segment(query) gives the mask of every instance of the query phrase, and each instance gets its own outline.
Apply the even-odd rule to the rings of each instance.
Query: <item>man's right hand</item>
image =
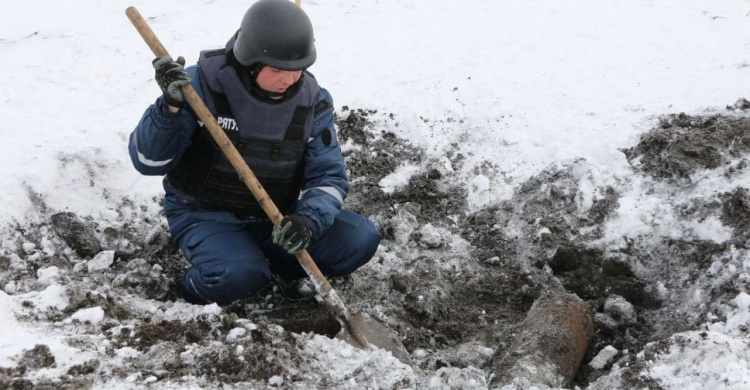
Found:
[[[296,215],[288,215],[282,219],[278,226],[273,227],[272,238],[273,243],[281,247],[290,254],[296,254],[300,252],[308,246],[311,240],[312,236],[311,230],[305,222],[305,218],[312,223],[307,217]]]
[[[152,63],[155,70],[155,79],[162,91],[165,100],[168,105],[172,107],[179,108],[185,100],[180,88],[189,84],[191,80],[184,68],[185,61],[183,57],[179,57],[174,62],[170,56],[164,56],[154,59]]]

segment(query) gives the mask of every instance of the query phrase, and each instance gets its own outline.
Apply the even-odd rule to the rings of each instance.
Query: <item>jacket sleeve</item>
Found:
[[[145,112],[130,136],[129,143],[129,153],[133,164],[137,171],[145,175],[165,175],[176,166],[185,150],[189,146],[198,124],[187,104],[183,103],[182,109],[176,114],[170,113],[163,97],[159,97]],[[196,66],[186,69],[192,80],[193,87],[197,90],[201,87],[198,79]]]
[[[309,217],[314,223],[313,234],[316,238],[331,226],[342,206],[349,189],[344,158],[337,137],[333,117],[333,101],[328,91],[321,88],[316,104],[313,130],[306,149],[301,198],[297,204],[295,212],[300,215]]]

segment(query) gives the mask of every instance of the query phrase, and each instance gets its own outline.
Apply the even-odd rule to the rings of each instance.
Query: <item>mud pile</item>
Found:
[[[640,141],[636,146],[623,150],[630,163],[637,169],[655,177],[673,179],[684,179],[689,180],[691,175],[698,171],[717,168],[734,164],[726,173],[730,175],[745,169],[748,163],[746,157],[750,149],[750,121],[743,117],[735,117],[719,114],[706,117],[700,116],[692,116],[681,113],[662,117],[659,125],[642,136]]]

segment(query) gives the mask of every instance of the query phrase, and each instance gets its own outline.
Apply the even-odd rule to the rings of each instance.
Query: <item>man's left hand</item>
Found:
[[[303,219],[304,218],[297,215],[290,215],[283,218],[279,225],[274,228],[272,234],[273,243],[280,246],[290,254],[296,254],[300,252],[308,246],[312,236],[312,232]]]

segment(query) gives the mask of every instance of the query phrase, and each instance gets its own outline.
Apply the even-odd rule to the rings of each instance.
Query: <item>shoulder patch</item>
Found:
[[[314,108],[314,116],[317,116],[328,108],[329,106],[328,102],[326,100],[322,100],[316,104]]]
[[[331,129],[326,128],[321,134],[321,139],[324,144],[324,145],[329,146],[331,145],[332,139],[332,134],[330,130]]]

